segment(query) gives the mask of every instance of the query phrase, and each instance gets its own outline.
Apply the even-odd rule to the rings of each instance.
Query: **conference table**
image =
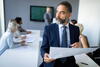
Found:
[[[39,66],[42,62],[43,61],[41,55],[40,54],[41,40],[42,40],[40,36],[40,31],[38,30],[36,30],[32,31],[32,36],[27,35],[30,37],[31,37],[32,40],[30,40],[34,42],[29,42],[28,45],[19,47],[17,48],[11,49],[7,49],[0,57],[0,67],[39,67]],[[76,62],[79,66],[80,67],[100,67],[100,66],[99,66],[89,57],[85,54],[80,54],[82,55],[75,55]]]
[[[0,57],[0,67],[39,67],[40,64],[39,63],[40,49],[40,30],[34,30],[33,29],[32,34],[28,34],[28,36],[27,34],[28,38],[31,38],[31,42],[30,40],[29,42],[30,39],[28,39],[27,38],[28,43],[26,44],[29,44],[25,46],[21,46],[16,48],[11,49],[7,49]]]
[[[80,67],[100,67],[100,66],[93,61],[87,54],[81,54],[79,55],[75,55],[76,62],[79,66]]]

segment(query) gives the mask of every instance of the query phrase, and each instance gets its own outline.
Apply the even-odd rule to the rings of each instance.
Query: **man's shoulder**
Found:
[[[58,24],[57,23],[54,23],[50,24],[50,26],[58,26]]]
[[[79,29],[79,27],[71,24],[69,24],[70,27],[75,29]]]
[[[50,27],[55,27],[59,25],[55,23],[53,23],[46,26],[48,27],[52,28]]]
[[[54,23],[50,24],[46,26],[45,25],[45,29],[49,30],[53,30],[58,28],[58,24]]]

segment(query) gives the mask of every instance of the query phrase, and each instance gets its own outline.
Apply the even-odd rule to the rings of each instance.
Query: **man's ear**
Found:
[[[72,13],[68,13],[66,17],[67,18],[69,18],[70,19],[72,15]]]
[[[69,13],[69,18],[71,18],[72,14],[73,13]]]

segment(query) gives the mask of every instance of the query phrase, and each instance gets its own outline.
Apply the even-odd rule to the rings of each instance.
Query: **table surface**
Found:
[[[34,36],[34,42],[30,43],[29,46],[24,46],[13,49],[9,49],[4,52],[0,57],[0,67],[40,67],[38,66],[42,63],[42,59],[40,55],[40,48],[41,46],[39,42],[40,42],[40,35],[39,37],[40,32],[38,31],[34,31],[33,35],[34,34],[33,38]],[[99,67],[92,59],[85,54],[80,54],[82,55],[75,55],[76,63],[81,67]]]
[[[88,55],[84,54],[79,54],[81,55],[75,55],[76,63],[81,67],[100,67],[100,66],[95,63]]]
[[[33,40],[35,40],[31,43],[28,43],[28,46],[22,46],[17,48],[11,49],[7,49],[0,57],[0,67],[39,67],[39,62],[40,48],[40,42],[39,44],[40,40],[40,31],[39,30],[36,30],[32,31],[33,36]]]

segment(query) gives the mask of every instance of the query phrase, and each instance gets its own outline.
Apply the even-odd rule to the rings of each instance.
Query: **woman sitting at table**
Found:
[[[13,37],[14,39],[14,34],[17,30],[17,25],[16,21],[12,19],[11,21],[10,19],[7,30],[2,36],[0,40],[0,55],[7,49],[14,48],[18,47],[22,45],[25,45],[25,41],[21,40],[23,41],[18,42],[14,42]]]

